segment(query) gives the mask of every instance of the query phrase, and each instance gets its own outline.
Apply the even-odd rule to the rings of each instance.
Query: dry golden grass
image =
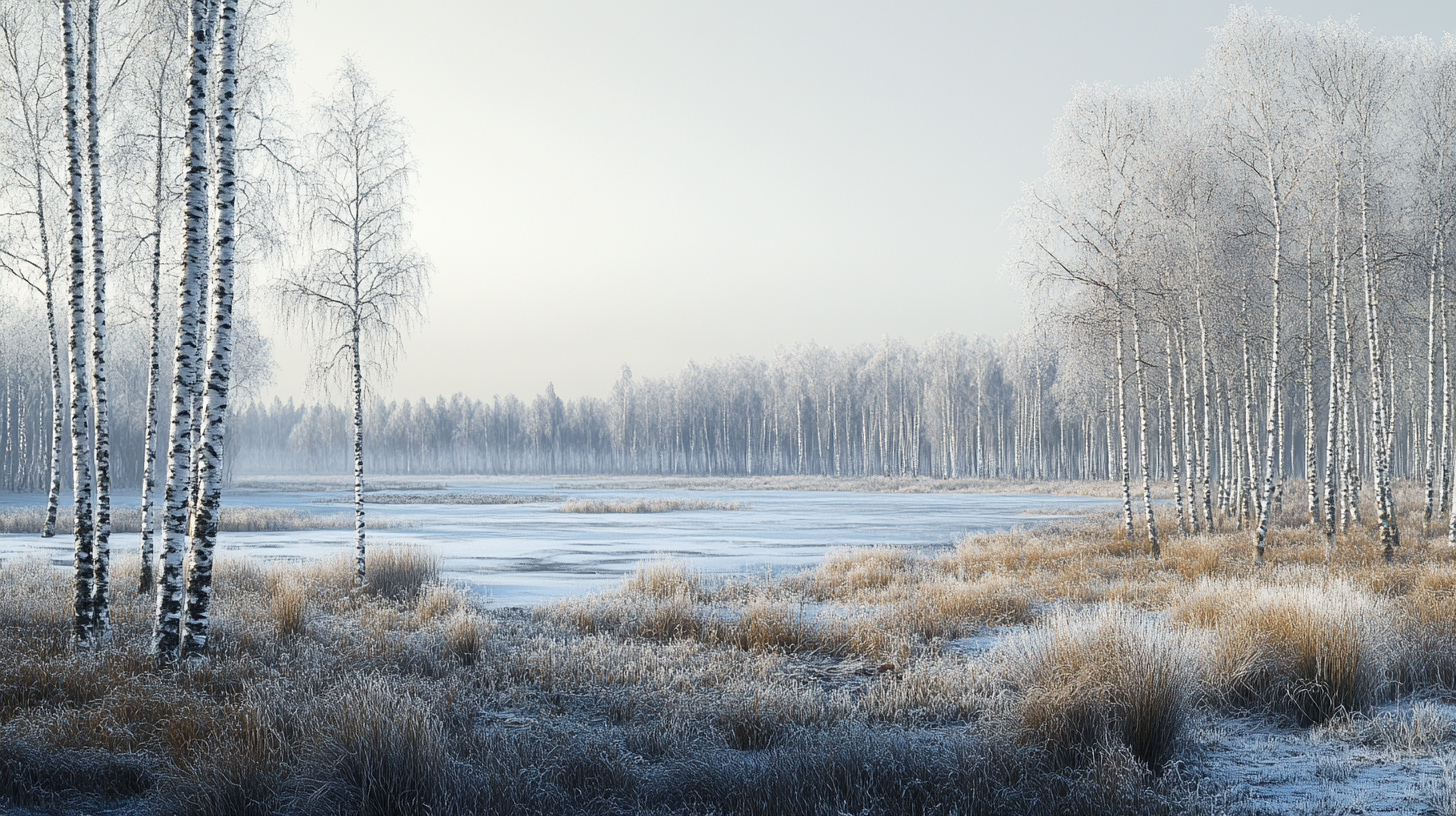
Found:
[[[372,594],[389,599],[412,598],[426,586],[439,582],[439,558],[432,551],[420,546],[406,545],[375,545],[368,551],[365,588]]]
[[[685,562],[678,560],[664,560],[644,563],[624,579],[622,592],[666,599],[681,596],[697,599],[701,598],[703,590],[703,575],[689,568]]]
[[[1020,740],[1044,745],[1062,757],[1114,740],[1156,771],[1175,757],[1185,734],[1199,675],[1191,647],[1178,632],[1156,625],[1127,610],[1106,608],[1089,615],[1058,614],[1046,626],[1003,647],[1000,657],[1008,676],[1021,693],[1012,707],[1011,725]]]
[[[1443,720],[1401,696],[1456,691],[1456,559],[1438,531],[1410,527],[1395,563],[1386,564],[1367,528],[1342,535],[1327,565],[1322,535],[1301,526],[1287,498],[1264,566],[1254,565],[1248,531],[1179,535],[1163,507],[1164,553],[1158,560],[1106,519],[1045,525],[1026,532],[969,537],[952,550],[926,553],[884,548],[837,552],[815,568],[750,583],[713,579],[678,563],[645,564],[614,592],[522,611],[485,612],[470,592],[438,583],[438,565],[421,550],[372,548],[369,588],[356,589],[349,560],[270,566],[225,560],[218,563],[212,656],[173,670],[157,670],[147,653],[152,599],[134,595],[135,567],[118,555],[113,586],[114,639],[97,653],[74,654],[68,644],[70,586],[62,572],[37,561],[0,565],[0,805],[75,813],[115,808],[137,813],[714,813],[718,814],[949,813],[1014,814],[1171,814],[1199,804],[1178,773],[1154,773],[1182,755],[1189,711],[1267,710],[1397,752],[1440,748]],[[1370,706],[1395,697],[1402,701],[1393,715]]]
[[[355,523],[352,513],[316,514],[285,508],[253,507],[224,505],[219,518],[219,530],[223,532],[277,532],[315,530],[352,529]],[[26,507],[0,511],[0,533],[39,534],[44,522],[45,512],[44,507]],[[141,529],[141,515],[138,508],[118,507],[112,510],[112,529],[114,533],[139,533]],[[73,508],[61,507],[57,513],[56,532],[57,536],[70,535],[74,525]],[[373,528],[395,528],[404,526],[403,522],[390,519],[380,519],[369,522]]]

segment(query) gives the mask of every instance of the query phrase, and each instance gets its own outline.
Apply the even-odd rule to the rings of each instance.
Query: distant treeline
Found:
[[[375,473],[508,474],[561,473],[906,475],[1077,478],[1107,477],[1106,457],[1092,454],[1106,430],[1085,416],[1064,420],[1052,407],[1057,371],[1049,355],[1024,352],[1017,344],[944,333],[917,348],[897,339],[838,351],[814,345],[782,350],[771,361],[740,357],[689,366],[679,374],[661,379],[635,378],[626,366],[608,398],[560,399],[551,385],[528,402],[509,395],[486,402],[459,394],[430,401],[374,402],[365,410],[367,466]],[[302,405],[276,400],[270,405],[251,404],[238,412],[228,440],[238,473],[349,472],[352,451],[350,417],[345,409],[328,404]]]

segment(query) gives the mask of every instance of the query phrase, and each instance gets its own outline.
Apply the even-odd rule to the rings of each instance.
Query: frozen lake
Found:
[[[912,494],[771,490],[612,489],[611,484],[582,479],[450,478],[416,480],[444,490],[388,489],[427,497],[444,493],[505,494],[605,500],[656,499],[716,500],[751,505],[748,509],[596,514],[561,512],[559,502],[487,505],[449,504],[365,504],[368,519],[387,520],[400,526],[370,531],[370,544],[405,543],[426,545],[440,555],[445,576],[478,587],[496,605],[526,605],[614,586],[641,561],[672,557],[713,573],[752,574],[768,569],[798,568],[818,561],[830,548],[887,544],[920,548],[949,547],[965,533],[999,531],[1070,515],[1089,507],[1115,506],[1116,499],[1035,494]],[[352,529],[296,532],[221,533],[218,546],[223,553],[263,559],[324,557],[352,551]],[[324,515],[351,512],[347,490],[290,490],[234,488],[225,493],[225,501],[232,505],[289,508]],[[32,552],[66,565],[71,559],[69,538],[42,539],[34,535],[0,534],[0,559]],[[138,535],[126,533],[112,535],[113,558],[136,558]],[[0,493],[0,508],[44,505],[44,495]],[[137,507],[137,496],[118,495],[115,505]]]

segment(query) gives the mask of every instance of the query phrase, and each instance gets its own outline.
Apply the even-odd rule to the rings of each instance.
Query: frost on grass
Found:
[[[1320,802],[1389,811],[1416,810],[1450,793],[1441,758],[1452,753],[1449,659],[1442,650],[1456,618],[1450,552],[1412,530],[1397,564],[1384,565],[1371,542],[1353,540],[1325,566],[1321,537],[1288,535],[1255,571],[1243,533],[1167,537],[1159,560],[1100,524],[1061,524],[1027,532],[969,537],[951,551],[843,550],[806,571],[752,580],[702,574],[681,561],[645,564],[615,591],[521,610],[485,611],[470,592],[441,583],[429,551],[381,546],[371,552],[371,584],[356,590],[346,561],[291,565],[219,562],[213,656],[176,673],[157,672],[145,650],[153,609],[129,593],[115,605],[116,640],[96,655],[70,650],[65,575],[37,561],[0,565],[0,688],[0,793],[14,805],[76,811],[123,808],[130,812],[747,813],[1286,813]]]
[[[317,514],[286,508],[235,506],[222,506],[218,526],[221,532],[276,532],[353,529],[355,521],[353,515],[345,513]],[[40,532],[46,511],[41,507],[0,510],[0,533],[34,534]],[[137,533],[141,531],[141,515],[138,508],[118,507],[112,509],[112,530],[116,533]],[[58,535],[69,534],[74,525],[73,508],[63,507],[58,510],[56,529]],[[397,527],[403,524],[397,519],[370,520],[371,527]]]
[[[408,505],[441,504],[456,505],[510,505],[557,502],[562,501],[562,497],[555,495],[490,494],[467,492],[440,492],[434,491],[422,493],[402,492],[365,492],[364,497],[365,504]],[[352,497],[335,497],[324,500],[331,503],[352,503]]]

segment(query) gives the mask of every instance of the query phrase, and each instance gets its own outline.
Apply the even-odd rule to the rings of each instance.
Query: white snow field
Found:
[[[407,494],[411,504],[366,504],[367,519],[382,524],[369,534],[370,545],[400,543],[425,545],[440,556],[445,577],[477,587],[496,606],[525,606],[614,586],[641,562],[668,557],[710,573],[741,574],[813,564],[832,548],[885,544],[921,548],[951,545],[966,533],[1000,531],[1116,505],[1115,499],[1036,494],[912,494],[777,490],[719,490],[613,489],[611,483],[582,479],[501,477],[392,479],[381,478],[382,494]],[[221,532],[217,546],[222,557],[311,559],[352,553],[353,529],[291,532]],[[305,478],[276,482],[282,488],[236,487],[224,490],[225,505],[287,508],[323,515],[351,513],[351,492],[340,479],[321,486]],[[734,502],[748,507],[735,510],[688,510],[648,513],[570,513],[559,510],[562,501],[576,500],[675,499]],[[29,553],[69,565],[72,545],[68,535],[44,540],[35,535],[0,534],[0,559]],[[460,493],[557,499],[519,504],[429,503],[433,499]],[[114,559],[135,557],[140,537],[135,533],[114,533],[111,542]],[[43,505],[44,495],[0,493],[0,510]],[[137,507],[137,498],[116,494],[113,505]]]

